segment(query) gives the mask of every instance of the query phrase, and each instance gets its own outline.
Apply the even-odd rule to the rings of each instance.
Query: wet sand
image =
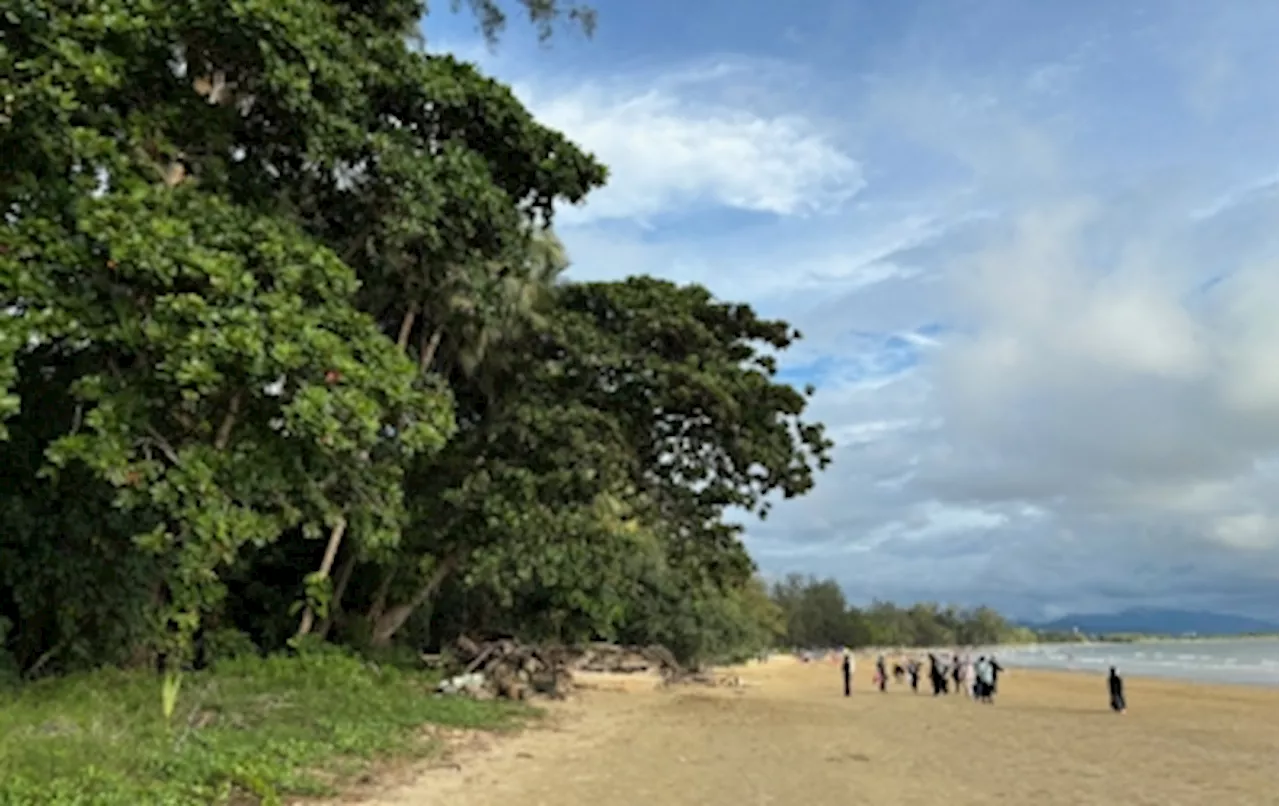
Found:
[[[493,806],[517,803],[521,806],[731,806],[762,805],[990,806],[997,802],[1051,806],[1211,804],[1253,806],[1278,803],[1277,716],[1280,699],[1275,689],[1199,685],[1162,680],[1127,680],[1128,714],[1108,711],[1105,679],[1081,674],[1014,670],[1001,678],[997,704],[985,707],[958,695],[936,698],[893,683],[885,694],[872,690],[870,663],[860,663],[852,698],[841,697],[839,667],[828,663],[803,664],[777,657],[767,663],[734,670],[747,685],[738,689],[682,687],[658,691],[650,679],[604,680],[571,703],[553,708],[545,726],[459,749],[452,764],[428,770],[364,801],[368,806]]]

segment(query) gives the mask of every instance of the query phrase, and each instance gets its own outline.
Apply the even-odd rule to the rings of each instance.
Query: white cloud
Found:
[[[818,125],[799,114],[760,108],[765,105],[734,93],[735,82],[751,79],[733,65],[712,65],[657,76],[636,75],[583,83],[565,91],[529,80],[516,82],[516,92],[544,122],[564,132],[610,167],[611,181],[607,187],[592,194],[584,207],[566,209],[561,215],[562,224],[578,225],[602,219],[648,220],[659,215],[670,216],[696,209],[721,207],[786,216],[814,214],[834,209],[855,195],[864,185],[859,164],[841,149]]]

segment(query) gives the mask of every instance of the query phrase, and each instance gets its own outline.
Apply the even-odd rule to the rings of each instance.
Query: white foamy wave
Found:
[[[1277,686],[1280,681],[1277,661],[1280,649],[1275,639],[1224,640],[1141,644],[1085,643],[992,648],[1002,661],[1011,667],[1047,668],[1096,672],[1115,665],[1125,675],[1168,677],[1195,681]]]

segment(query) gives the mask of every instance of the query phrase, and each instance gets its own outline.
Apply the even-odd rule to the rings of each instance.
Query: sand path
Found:
[[[941,701],[897,687],[886,694],[869,691],[868,671],[860,668],[854,697],[839,698],[837,668],[776,660],[739,671],[750,687],[740,690],[684,688],[658,692],[649,681],[635,681],[630,692],[593,691],[554,712],[549,726],[492,742],[486,749],[460,751],[457,767],[428,770],[411,783],[366,802],[371,806],[510,806],[630,806],[736,806],[810,804],[929,806],[1005,803],[1045,806],[1202,804],[1256,806],[1280,803],[1277,793],[1277,691],[1203,686],[1157,681],[1129,681],[1130,713],[1119,717],[1105,710],[1105,680],[1074,675],[1021,672],[1002,679],[1000,701],[984,707],[956,697]]]

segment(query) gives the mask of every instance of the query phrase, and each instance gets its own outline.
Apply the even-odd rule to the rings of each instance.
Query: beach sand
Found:
[[[1128,714],[1109,712],[1104,677],[1017,669],[1001,677],[997,704],[985,707],[957,695],[936,699],[893,683],[885,695],[871,689],[871,662],[860,661],[852,698],[841,697],[839,667],[829,663],[804,664],[780,657],[734,671],[746,684],[738,689],[679,687],[658,691],[651,679],[602,678],[573,702],[555,706],[545,725],[511,737],[481,739],[457,750],[451,764],[421,771],[380,792],[365,791],[362,802],[374,806],[495,806],[516,803],[520,806],[751,806],[764,805],[990,806],[995,803],[1080,806],[1200,804],[1258,806],[1278,803],[1277,690],[1131,679],[1127,681]]]

